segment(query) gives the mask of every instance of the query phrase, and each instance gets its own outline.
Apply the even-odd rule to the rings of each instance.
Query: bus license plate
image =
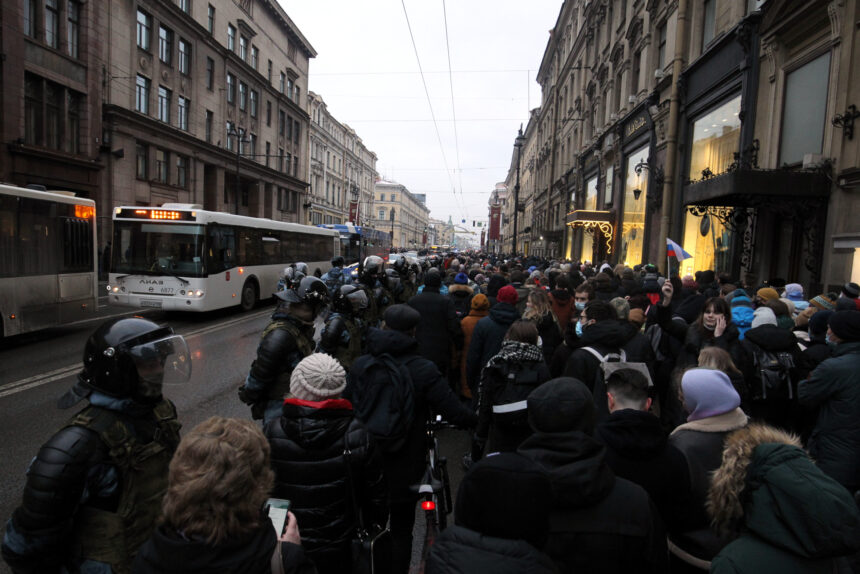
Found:
[[[140,302],[141,307],[162,308],[162,300],[154,300],[142,299]]]

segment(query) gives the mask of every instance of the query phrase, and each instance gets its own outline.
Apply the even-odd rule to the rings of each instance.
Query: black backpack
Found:
[[[753,400],[784,399],[794,399],[794,391],[791,378],[791,370],[795,368],[794,358],[789,351],[779,351],[773,352],[767,351],[755,344],[753,355],[755,374],[755,382],[752,390]]]
[[[511,364],[503,362],[487,367],[487,375],[494,370],[504,383],[493,394],[491,407],[494,424],[507,428],[513,428],[528,427],[527,414],[527,397],[540,383],[538,370],[521,364]]]
[[[353,392],[353,405],[356,418],[362,422],[375,438],[377,443],[384,452],[391,453],[398,451],[404,446],[413,419],[415,406],[413,382],[407,365],[399,365],[390,354],[384,353],[378,356],[374,356],[366,367],[360,384],[356,385]]]

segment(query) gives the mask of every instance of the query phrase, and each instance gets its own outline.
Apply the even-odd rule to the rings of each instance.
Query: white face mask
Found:
[[[586,303],[584,302],[575,302],[575,305],[576,309],[580,311],[584,309],[586,305]]]

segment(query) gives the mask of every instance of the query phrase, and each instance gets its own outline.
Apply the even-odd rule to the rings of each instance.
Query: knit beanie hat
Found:
[[[778,322],[774,311],[768,307],[759,307],[754,312],[754,318],[752,322],[752,328],[764,325],[772,325],[777,326]]]
[[[860,311],[854,310],[847,310],[833,313],[829,320],[829,326],[832,332],[844,342],[853,342],[860,341]]]
[[[860,298],[860,285],[852,282],[848,282],[843,285],[842,290],[842,294],[847,297],[854,299]]]
[[[472,298],[471,303],[471,309],[480,311],[489,309],[489,301],[487,297],[483,294],[479,293]]]
[[[813,306],[821,310],[835,310],[835,304],[833,299],[828,296],[831,294],[822,294],[813,298],[810,302],[811,306]]]
[[[462,285],[468,284],[468,277],[465,273],[459,272],[454,278],[454,283],[459,284],[464,284]]]
[[[756,296],[766,301],[770,301],[772,300],[779,299],[779,295],[777,291],[770,287],[766,287],[758,290]]]
[[[808,330],[810,335],[823,338],[826,333],[830,317],[835,312],[826,310],[817,312],[808,320]]]
[[[684,404],[689,414],[686,420],[693,421],[722,414],[732,411],[740,406],[740,398],[727,375],[723,371],[701,368],[696,368],[686,371],[682,378],[682,387],[684,398]]]
[[[595,428],[595,407],[591,392],[580,380],[570,377],[560,377],[543,383],[527,396],[527,413],[529,425],[537,432],[557,432],[578,431],[592,436]]]
[[[739,307],[747,307],[752,308],[752,303],[751,299],[747,296],[745,290],[739,289],[732,293],[730,304],[732,308]]]
[[[786,285],[784,295],[784,296],[792,301],[804,301],[804,296],[803,287],[797,283],[793,283]]]
[[[329,355],[322,353],[313,353],[300,361],[293,370],[290,379],[290,394],[299,399],[309,401],[321,401],[339,396],[346,386],[346,373],[338,361]]]
[[[476,274],[474,279],[475,283],[479,285],[483,285],[486,281],[486,277],[483,273],[479,273],[477,274]]]
[[[518,302],[519,298],[516,290],[512,285],[507,285],[499,289],[496,298],[498,302],[502,303],[506,303],[514,305]]]
[[[464,477],[457,494],[455,510],[455,523],[486,536],[514,540],[525,540],[537,548],[543,548],[549,533],[549,518],[552,502],[552,486],[544,470],[530,458],[514,452],[492,453],[475,464]]]

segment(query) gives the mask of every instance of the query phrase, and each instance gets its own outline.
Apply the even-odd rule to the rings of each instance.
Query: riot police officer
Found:
[[[383,273],[384,269],[384,262],[380,256],[368,256],[364,261],[359,274],[358,283],[368,296],[369,306],[366,316],[370,327],[379,327],[384,309],[388,307],[389,302],[384,301],[384,294],[380,282],[380,277]]]
[[[337,359],[347,372],[355,359],[365,352],[363,343],[366,339],[367,326],[362,317],[370,305],[365,291],[356,285],[345,285],[336,291],[332,305],[333,312],[330,314],[322,331],[319,346],[319,350],[332,356]]]
[[[302,279],[308,275],[308,267],[306,263],[302,262],[298,262],[285,267],[279,275],[279,280],[277,288],[278,292],[288,289],[297,289]]]
[[[162,395],[162,385],[189,379],[192,365],[185,340],[170,329],[139,317],[108,320],[90,336],[84,348],[83,368],[74,386],[59,400],[58,407],[67,409],[85,398],[90,402],[45,443],[29,466],[22,503],[9,520],[2,546],[2,555],[15,574],[37,572],[129,572],[134,554],[154,530],[167,484],[169,462],[179,442],[179,424],[174,405]]]
[[[302,278],[296,289],[285,289],[274,294],[279,301],[270,322],[264,330],[257,351],[257,356],[252,365],[244,385],[239,388],[239,399],[252,406],[251,412],[254,419],[263,419],[264,423],[280,415],[284,397],[289,391],[289,381],[293,368],[305,357],[314,351],[314,321],[328,302],[328,291],[324,283],[318,278],[311,276]]]
[[[417,287],[410,263],[404,255],[398,255],[393,259],[392,266],[399,279],[399,286],[396,290],[392,290],[396,304],[407,303],[410,298],[415,295],[417,291]]]

